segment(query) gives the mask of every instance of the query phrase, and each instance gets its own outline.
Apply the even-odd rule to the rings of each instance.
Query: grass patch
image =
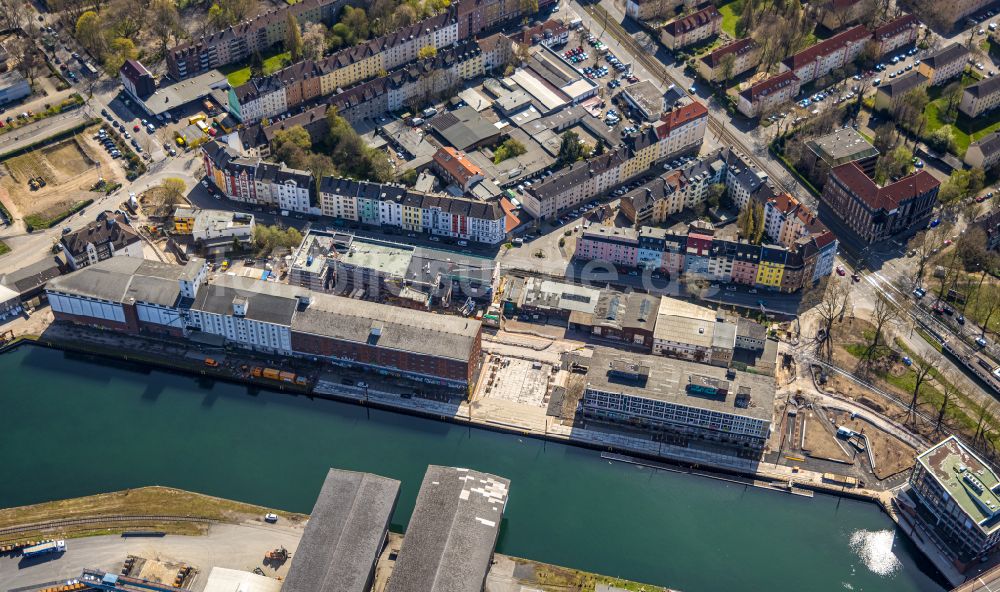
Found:
[[[733,38],[736,39],[736,27],[743,9],[743,0],[734,0],[717,8],[723,17],[722,26],[723,31]]]
[[[11,248],[6,243],[1,240],[0,241],[0,256],[4,255],[10,252]]]
[[[305,516],[300,514],[285,512],[253,505],[166,487],[153,486],[43,503],[0,510],[0,528],[58,520],[106,516],[150,515],[171,516],[190,516],[230,522],[239,522],[256,517],[261,519],[264,513],[271,511],[291,521],[303,520]]]
[[[245,61],[237,64],[232,64],[218,69],[227,76],[227,80],[231,86],[236,87],[246,83],[251,79],[251,68],[249,63]],[[291,64],[291,53],[286,51],[271,54],[265,57],[263,61],[262,68],[263,75],[269,75]]]
[[[30,231],[49,228],[65,219],[93,203],[93,199],[84,200],[76,202],[68,209],[49,217],[44,214],[30,214],[24,218],[25,223]]]
[[[583,592],[593,592],[601,584],[632,592],[667,592],[666,588],[644,584],[607,576],[599,575],[568,568],[544,564],[519,558],[510,558],[517,563],[520,568],[532,568],[533,575],[530,579],[530,584],[536,584],[546,590],[562,589],[569,590],[579,590]],[[528,584],[523,577],[518,577],[522,584]],[[519,574],[525,571],[518,569]]]
[[[939,352],[943,352],[943,347],[941,343],[923,329],[918,327],[914,329],[926,342]]]

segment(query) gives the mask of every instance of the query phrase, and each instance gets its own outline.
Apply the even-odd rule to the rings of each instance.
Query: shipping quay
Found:
[[[211,273],[208,263],[196,257],[181,265],[116,256],[49,281],[45,290],[55,321],[34,342],[84,354],[101,355],[311,396],[351,402],[370,408],[397,411],[491,430],[581,446],[609,454],[608,460],[660,468],[663,461],[685,467],[693,474],[707,476],[714,472],[746,478],[740,484],[805,497],[817,491],[876,503],[909,534],[916,531],[899,513],[900,508],[920,522],[920,504],[900,503],[893,491],[869,488],[847,476],[760,460],[775,427],[776,392],[773,360],[777,346],[757,324],[668,298],[613,294],[550,282],[522,282],[518,307],[547,307],[550,315],[563,314],[570,324],[596,327],[606,310],[635,315],[625,339],[646,344],[658,356],[599,345],[563,352],[546,363],[483,353],[484,323],[470,317],[438,314],[317,292],[306,287]],[[502,371],[514,362],[533,375],[544,393],[577,389],[578,402],[571,421],[561,421],[544,406],[483,396],[493,389],[504,389]],[[947,540],[927,541],[914,533],[914,541],[954,586],[965,580],[955,565],[971,565],[970,553],[946,558]],[[762,361],[754,373],[729,364],[744,354]],[[654,438],[630,428],[638,424],[665,436]],[[550,390],[551,376],[559,376],[565,383]]]
[[[184,554],[197,543],[157,532],[125,532],[121,539],[126,545],[135,542],[122,557],[108,558],[86,544],[113,538],[109,535],[58,541],[61,547],[46,555],[47,561],[35,561],[27,549],[3,553],[22,560],[17,566],[0,556],[0,582],[9,568],[40,574],[38,585],[17,586],[18,592],[49,592],[73,590],[95,590],[133,592],[166,592],[179,589],[203,592],[460,592],[519,590],[556,583],[552,574],[560,574],[559,589],[583,589],[582,585],[597,583],[594,589],[606,592],[640,588],[633,582],[495,554],[495,550],[512,482],[502,477],[464,468],[431,465],[426,470],[405,536],[389,532],[389,525],[399,499],[400,481],[368,473],[329,469],[308,520],[286,526],[287,517],[272,513],[206,535],[211,545],[240,547],[220,561],[213,555]],[[83,564],[78,576],[61,581],[51,580],[54,565]],[[236,539],[243,536],[275,549],[250,555]],[[641,590],[671,592],[666,588],[642,584]]]

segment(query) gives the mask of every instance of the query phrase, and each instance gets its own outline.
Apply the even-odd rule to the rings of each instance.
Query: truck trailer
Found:
[[[22,553],[25,558],[27,558],[50,553],[62,553],[66,551],[65,540],[54,540],[35,545],[24,549]]]

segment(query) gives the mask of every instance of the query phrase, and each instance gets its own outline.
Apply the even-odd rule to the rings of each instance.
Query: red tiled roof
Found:
[[[500,201],[500,205],[505,215],[505,232],[509,233],[519,226],[521,222],[517,215],[514,205],[510,202],[508,198],[504,197]]]
[[[875,209],[892,210],[898,207],[901,202],[912,197],[928,192],[939,186],[940,182],[927,172],[923,170],[880,188],[854,161],[832,168],[831,174],[863,200],[870,208]]]
[[[664,25],[664,29],[669,33],[674,36],[688,32],[707,25],[715,20],[721,20],[722,16],[715,6],[710,6],[706,8],[686,16],[679,18]]]
[[[725,55],[731,54],[740,55],[752,51],[757,48],[757,43],[750,37],[737,40],[713,51],[701,58],[703,62],[713,68],[717,66]]]
[[[813,62],[819,58],[830,54],[849,44],[871,37],[871,32],[862,25],[858,25],[801,51],[796,54],[785,59],[783,63],[793,71]]]
[[[755,84],[740,93],[753,103],[758,97],[767,95],[790,84],[794,83],[798,80],[793,71],[787,71],[766,79]]]
[[[905,31],[918,26],[920,21],[914,14],[907,14],[892,21],[874,30],[874,36],[876,40],[894,37]]]
[[[706,107],[701,103],[696,100],[691,103],[680,107],[662,115],[659,122],[656,125],[656,131],[657,137],[661,139],[670,134],[673,130],[698,118],[707,117],[708,111]]]
[[[440,148],[433,156],[434,161],[440,166],[455,180],[464,186],[474,176],[482,176],[483,174],[481,169],[470,161],[466,155],[451,146]]]

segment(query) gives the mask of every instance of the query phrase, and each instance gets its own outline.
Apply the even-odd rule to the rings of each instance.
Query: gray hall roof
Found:
[[[327,475],[293,559],[283,588],[283,592],[366,592],[369,577],[393,513],[398,497],[400,481],[367,473],[330,469]]]
[[[467,469],[431,465],[425,474],[397,561],[386,592],[480,592],[483,588],[494,550],[508,494],[509,480],[489,474]]]

